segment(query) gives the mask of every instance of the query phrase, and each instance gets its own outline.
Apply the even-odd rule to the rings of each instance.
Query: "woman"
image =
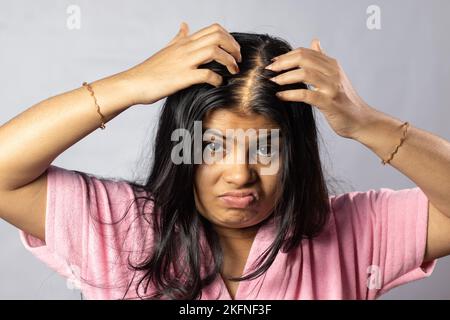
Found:
[[[165,48],[133,68],[38,103],[0,128],[0,142],[3,151],[0,160],[0,217],[21,229],[21,238],[27,249],[65,277],[76,280],[85,296],[91,299],[375,299],[393,287],[430,275],[437,258],[450,254],[450,143],[380,112],[366,104],[355,92],[337,61],[324,53],[316,39],[310,48],[293,49],[283,40],[265,35],[228,32],[217,23],[191,34],[183,22],[179,32]],[[94,130],[136,104],[151,104],[167,96],[162,110],[155,145],[155,159],[145,184],[100,178],[50,165],[58,155]],[[319,109],[337,135],[360,142],[416,183],[416,188],[395,191],[387,188],[330,196],[328,192],[320,162],[313,108]],[[241,142],[224,134],[230,129],[234,132],[253,130],[259,134]],[[235,156],[242,150],[246,161],[236,161]],[[200,120],[200,147],[195,131]],[[200,153],[202,162],[192,161]],[[269,165],[276,169],[267,174]]]

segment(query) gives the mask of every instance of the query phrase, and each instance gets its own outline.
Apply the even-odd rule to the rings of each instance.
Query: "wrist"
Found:
[[[358,127],[359,129],[355,131],[351,138],[361,143],[376,153],[381,158],[386,158],[394,148],[401,136],[402,130],[402,121],[375,109],[370,108],[365,114]]]
[[[145,78],[142,77],[141,72],[134,67],[130,69],[125,71],[118,75],[120,78],[123,85],[127,90],[130,101],[132,105],[136,105],[140,104],[145,105],[151,104],[160,99],[161,98],[154,93],[161,91],[156,88],[154,80],[155,77],[146,70]]]
[[[135,98],[133,92],[133,88],[128,78],[122,73],[118,73],[99,80],[93,82],[92,85],[97,96],[99,100],[100,107],[104,107],[109,106],[110,112],[114,114],[118,114],[127,109],[135,104]]]

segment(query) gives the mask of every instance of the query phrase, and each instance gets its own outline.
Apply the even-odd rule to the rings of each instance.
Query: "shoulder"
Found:
[[[330,204],[332,209],[336,212],[365,210],[365,212],[376,212],[377,210],[381,210],[393,205],[407,201],[421,200],[426,197],[419,187],[396,190],[386,187],[382,187],[377,189],[373,188],[366,191],[353,191],[336,195],[330,195]]]

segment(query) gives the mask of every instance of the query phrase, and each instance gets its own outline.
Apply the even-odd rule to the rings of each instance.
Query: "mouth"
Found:
[[[220,196],[221,201],[227,206],[231,208],[238,208],[243,209],[251,207],[255,205],[258,199],[258,193],[254,190],[236,190],[229,192],[225,193]]]

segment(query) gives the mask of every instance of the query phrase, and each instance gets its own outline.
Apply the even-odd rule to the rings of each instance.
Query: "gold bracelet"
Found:
[[[100,113],[100,108],[98,104],[92,88],[91,85],[84,81],[82,85],[86,87],[89,91],[94,100],[95,104],[97,108],[97,113],[100,115],[101,119],[101,123],[100,127],[103,131],[105,128],[105,118],[101,112]]]
[[[403,135],[401,139],[399,144],[397,145],[395,149],[390,156],[391,157],[387,160],[383,160],[380,162],[384,165],[388,164],[392,160],[394,156],[397,152],[400,147],[401,147],[403,143],[406,138],[407,131],[409,126],[409,122],[404,122],[401,127],[403,127],[404,125],[405,128],[403,132]]]

